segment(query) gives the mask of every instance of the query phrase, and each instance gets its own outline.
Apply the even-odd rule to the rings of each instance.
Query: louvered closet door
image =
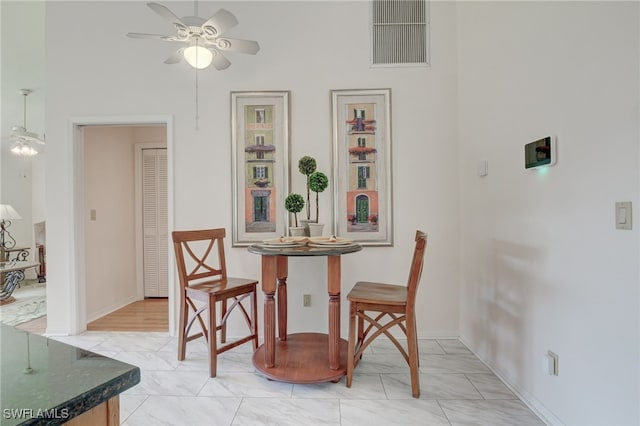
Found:
[[[143,231],[144,239],[143,246],[144,254],[143,258],[144,292],[144,297],[168,297],[168,220],[167,207],[168,203],[167,194],[167,156],[166,149],[143,149],[142,162],[143,208]]]

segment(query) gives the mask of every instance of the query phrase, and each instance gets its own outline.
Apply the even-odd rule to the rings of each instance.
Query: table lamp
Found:
[[[15,239],[11,235],[7,229],[7,228],[11,226],[11,220],[20,219],[22,218],[17,212],[11,205],[7,204],[0,204],[0,249],[10,249],[15,247],[16,243]]]

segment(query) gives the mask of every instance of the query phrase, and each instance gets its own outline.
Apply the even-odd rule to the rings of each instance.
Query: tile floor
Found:
[[[394,347],[386,341],[374,342],[356,369],[351,390],[343,382],[312,385],[294,385],[267,380],[254,371],[251,361],[251,345],[243,345],[219,356],[217,378],[208,378],[206,346],[199,341],[188,343],[187,360],[180,362],[176,359],[177,339],[163,333],[110,332],[88,332],[79,336],[54,337],[55,339],[141,367],[141,383],[121,395],[121,423],[128,426],[143,425],[343,425],[492,425],[545,425],[542,421],[501,382],[491,371],[457,340],[419,340],[421,399],[411,398],[408,367]]]

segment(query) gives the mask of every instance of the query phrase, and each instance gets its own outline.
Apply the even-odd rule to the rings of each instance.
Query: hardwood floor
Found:
[[[46,316],[44,316],[39,318],[16,325],[16,328],[35,334],[41,335],[45,333],[46,329]]]
[[[92,331],[147,331],[164,332],[168,331],[168,299],[164,298],[153,298],[134,302],[120,309],[87,324],[87,330]]]
[[[144,299],[130,304],[125,307],[87,324],[87,330],[94,331],[169,331],[169,303],[168,299]],[[44,334],[47,329],[47,317],[44,316],[18,325],[15,327],[35,334]]]
[[[168,299],[146,299],[135,302],[96,320],[87,324],[87,330],[96,331],[137,331],[164,332],[168,331]],[[43,316],[34,320],[17,325],[16,328],[36,334],[44,334],[46,331],[47,317]]]

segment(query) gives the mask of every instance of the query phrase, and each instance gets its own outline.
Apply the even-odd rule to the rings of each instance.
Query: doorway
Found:
[[[168,297],[168,264],[166,126],[89,126],[84,129],[84,170],[86,297],[87,320],[95,327],[95,321],[116,312],[132,304],[137,305],[147,297]],[[136,324],[131,323],[132,331],[139,331],[139,324],[146,323],[136,316]],[[143,271],[141,284],[138,272],[142,266]],[[139,315],[144,315],[146,309],[140,309]],[[115,279],[113,265],[117,265]],[[140,141],[155,141],[152,143],[140,143]],[[142,245],[142,254],[136,249]],[[124,329],[125,325],[119,325],[119,330]],[[168,313],[164,312],[164,324]],[[150,309],[149,316],[156,310]],[[142,284],[144,291],[139,291]]]
[[[76,230],[75,268],[76,272],[74,303],[76,308],[73,314],[77,333],[84,331],[88,323],[107,314],[117,312],[121,307],[145,299],[137,281],[136,240],[135,224],[138,215],[134,206],[134,180],[133,159],[135,142],[158,142],[157,138],[140,136],[144,129],[155,131],[156,136],[161,133],[168,159],[172,156],[171,117],[133,117],[115,121],[111,118],[73,121],[74,141],[74,178],[76,185],[74,192],[75,215],[79,220],[74,221]],[[119,147],[120,153],[99,156],[99,162],[116,173],[110,175],[101,175],[97,183],[90,157],[95,145],[116,145],[116,139],[128,139],[128,148]],[[175,319],[175,307],[173,269],[170,260],[166,267],[167,297],[165,301],[169,335],[173,334]],[[172,227],[172,215],[173,189],[171,163],[169,159],[166,174],[166,219],[168,228]],[[98,130],[108,133],[119,133],[119,137],[106,142],[92,142],[91,133]],[[110,179],[116,179],[117,192],[108,188],[110,184],[104,183]],[[116,160],[126,149],[129,153],[130,160]],[[95,184],[108,187],[96,190]]]

